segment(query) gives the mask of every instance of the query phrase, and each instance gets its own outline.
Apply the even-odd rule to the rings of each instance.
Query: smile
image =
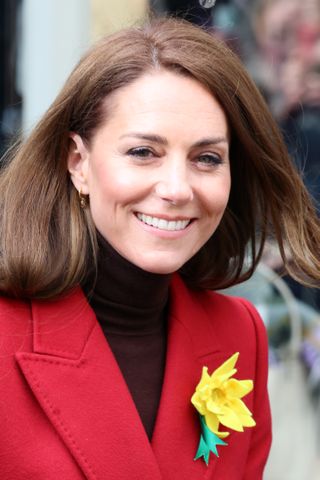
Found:
[[[140,213],[135,214],[139,220],[147,225],[152,226],[161,230],[172,231],[176,231],[183,230],[190,224],[191,220],[166,220],[162,218],[154,217]]]

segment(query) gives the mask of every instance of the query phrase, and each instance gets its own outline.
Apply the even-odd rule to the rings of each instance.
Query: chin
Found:
[[[168,274],[172,274],[178,271],[183,265],[183,263],[174,262],[162,262],[158,261],[160,262],[142,262],[136,263],[137,266],[143,270],[144,270],[150,273],[168,275]]]

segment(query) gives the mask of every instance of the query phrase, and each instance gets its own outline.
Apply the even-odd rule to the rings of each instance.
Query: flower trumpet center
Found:
[[[211,395],[212,401],[218,404],[222,404],[226,403],[227,399],[227,397],[224,391],[218,388],[213,390],[212,389]]]

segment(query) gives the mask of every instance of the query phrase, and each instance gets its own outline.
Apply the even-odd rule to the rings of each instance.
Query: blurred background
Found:
[[[73,67],[86,48],[100,37],[126,26],[141,22],[151,10],[156,15],[168,14],[182,17],[207,29],[214,35],[224,39],[243,61],[267,102],[284,135],[292,160],[300,171],[320,214],[320,0],[211,0],[0,0],[0,154],[4,152],[18,136],[27,134],[53,100]],[[279,256],[274,244],[268,243],[264,257],[254,277],[244,284],[227,291],[229,295],[240,295],[249,298],[258,308],[267,326],[270,348],[269,388],[273,418],[274,440],[264,480],[320,480],[320,291],[299,286],[293,280],[282,275]]]

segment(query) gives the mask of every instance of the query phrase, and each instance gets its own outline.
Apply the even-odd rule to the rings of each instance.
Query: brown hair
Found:
[[[292,166],[281,136],[262,98],[237,58],[223,43],[199,28],[181,20],[163,19],[150,22],[144,26],[126,29],[103,39],[88,52],[73,71],[59,95],[27,140],[10,157],[2,171],[0,179],[0,206],[1,216],[0,239],[0,289],[7,294],[19,296],[45,298],[54,297],[79,283],[96,257],[97,250],[96,235],[89,209],[81,210],[75,189],[70,180],[67,167],[70,131],[76,132],[89,143],[94,133],[108,115],[105,99],[110,93],[128,84],[150,69],[163,68],[192,77],[206,86],[219,101],[227,115],[231,133],[231,164],[232,186],[228,207],[217,230],[201,251],[182,268],[181,273],[191,286],[201,288],[222,288],[246,279],[252,274],[261,254],[268,233],[276,238],[285,264],[293,276],[302,281],[318,283],[320,278],[320,263],[319,258],[320,230],[313,206],[299,176]]]

